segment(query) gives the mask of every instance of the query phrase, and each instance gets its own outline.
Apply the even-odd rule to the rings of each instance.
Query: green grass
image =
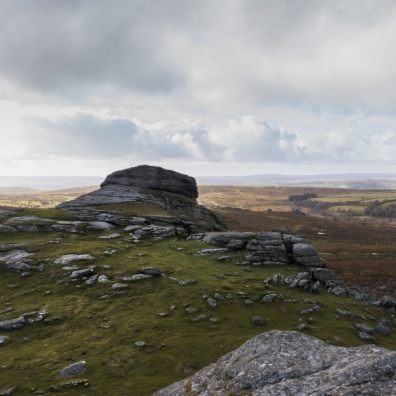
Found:
[[[313,298],[322,304],[322,310],[311,315],[314,319],[311,329],[305,332],[324,340],[333,340],[334,335],[342,338],[341,345],[354,346],[363,344],[357,337],[351,320],[334,316],[335,308],[342,308],[367,317],[363,322],[373,325],[376,321],[388,314],[383,309],[365,306],[351,299],[334,297],[325,292],[315,295],[281,286],[270,289],[298,302],[253,303],[250,307],[237,297],[238,290],[246,292],[251,300],[257,300],[268,290],[262,281],[278,271],[292,274],[302,269],[296,266],[274,267],[255,267],[249,273],[239,264],[244,257],[234,252],[233,263],[220,263],[213,256],[201,257],[193,255],[196,251],[207,246],[201,242],[172,239],[153,243],[149,241],[133,244],[125,241],[125,236],[112,240],[97,239],[102,233],[64,236],[59,244],[46,243],[60,234],[26,234],[0,235],[0,242],[25,241],[36,253],[34,259],[47,260],[45,271],[23,278],[12,272],[2,272],[0,280],[0,309],[10,304],[13,308],[12,312],[0,315],[0,320],[15,317],[21,313],[46,307],[50,314],[60,315],[65,319],[59,324],[38,324],[8,332],[10,343],[1,348],[0,389],[18,385],[23,395],[32,387],[45,390],[51,385],[63,382],[57,375],[58,371],[72,361],[87,360],[90,369],[79,378],[88,378],[92,385],[85,389],[69,390],[63,394],[106,395],[150,395],[153,391],[191,374],[210,363],[258,333],[272,329],[293,330],[301,316],[300,311],[308,307],[304,299]],[[99,273],[105,273],[115,279],[123,275],[130,274],[145,266],[155,266],[166,272],[167,276],[132,283],[125,293],[106,299],[97,298],[111,292],[111,284],[90,286],[69,281],[60,267],[53,264],[53,259],[66,253],[93,253]],[[221,302],[216,310],[208,309],[203,296],[231,292],[235,296],[232,300]],[[396,335],[394,330],[390,337],[377,337],[377,344],[396,350]],[[220,319],[215,325],[207,320],[196,323],[191,322],[191,318],[201,314]],[[251,318],[257,315],[265,317],[268,323],[262,327],[253,326]],[[193,279],[197,282],[188,286],[180,286],[168,276],[180,279]],[[158,312],[168,311],[171,304],[178,307],[168,318],[157,317]],[[197,307],[200,311],[189,316],[184,308],[190,305]],[[138,349],[133,344],[142,339],[148,344],[146,348]],[[116,248],[116,253],[108,257],[104,252]],[[102,269],[102,265],[111,265],[112,269]]]

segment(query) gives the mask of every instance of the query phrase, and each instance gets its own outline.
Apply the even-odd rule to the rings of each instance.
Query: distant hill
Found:
[[[269,186],[312,187],[362,189],[396,189],[396,173],[382,174],[338,174],[316,175],[277,175],[273,174],[263,175],[237,176],[207,176],[197,177],[198,184],[203,185],[223,185],[246,186]]]
[[[268,174],[240,176],[198,176],[196,179],[199,185],[216,185],[247,186],[281,186],[339,188],[358,189],[396,189],[396,173],[386,173],[352,174],[299,175],[290,175]],[[104,178],[96,176],[88,177],[68,176],[55,177],[57,176],[45,177],[22,177],[0,176],[0,189],[13,189],[13,193],[20,193],[24,190],[32,189],[35,190],[55,190],[66,189],[90,186],[99,186]]]

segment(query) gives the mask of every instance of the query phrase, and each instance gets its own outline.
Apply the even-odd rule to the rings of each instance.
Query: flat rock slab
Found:
[[[356,348],[345,348],[332,346],[313,337],[297,332],[275,331],[261,334],[249,340],[239,348],[223,356],[215,363],[199,371],[191,377],[176,383],[155,393],[154,396],[180,396],[184,395],[207,396],[224,396],[232,394],[247,394],[255,396],[306,395],[356,395],[360,394],[390,396],[395,394],[396,384],[396,352],[369,345]]]
[[[61,370],[60,369],[59,375],[64,377],[67,376],[72,376],[79,375],[87,371],[88,366],[86,362],[87,361],[80,361],[71,364],[65,367]]]

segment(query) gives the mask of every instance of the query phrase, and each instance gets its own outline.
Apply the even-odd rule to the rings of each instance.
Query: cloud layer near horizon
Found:
[[[3,144],[0,148],[1,173],[22,174],[31,171],[42,173],[91,172],[98,160],[102,164],[95,174],[114,169],[115,162],[125,164],[141,162],[175,162],[181,171],[196,167],[202,174],[213,173],[214,166],[229,174],[238,173],[244,166],[249,172],[273,170],[273,163],[291,173],[302,163],[306,173],[327,172],[332,163],[354,172],[369,166],[374,171],[394,171],[396,167],[396,60],[393,49],[396,45],[396,4],[392,1],[351,0],[347,1],[234,0],[190,2],[182,1],[120,0],[116,2],[77,0],[70,1],[42,0],[39,7],[34,0],[2,0],[0,4],[0,132]],[[92,166],[69,167],[79,161],[91,161]],[[57,162],[57,168],[47,165]]]

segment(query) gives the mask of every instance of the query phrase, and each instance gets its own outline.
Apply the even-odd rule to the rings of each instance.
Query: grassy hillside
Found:
[[[56,233],[0,233],[0,244],[17,243],[24,244],[27,250],[34,253],[33,260],[45,263],[45,270],[22,277],[14,272],[2,270],[0,280],[0,320],[10,319],[30,311],[47,311],[52,321],[33,324],[20,329],[0,333],[9,336],[9,344],[1,346],[1,362],[0,389],[17,386],[16,394],[51,394],[48,388],[70,381],[58,376],[58,371],[72,362],[84,360],[88,363],[88,371],[76,378],[89,380],[89,386],[66,389],[60,394],[108,395],[112,394],[143,396],[186,376],[207,365],[256,334],[271,329],[295,329],[302,319],[310,324],[304,331],[328,342],[346,346],[362,345],[353,324],[357,321],[373,326],[382,318],[390,316],[390,312],[347,298],[333,296],[324,291],[317,295],[283,286],[267,287],[262,281],[278,271],[291,275],[301,270],[298,266],[244,268],[242,253],[233,253],[231,262],[218,262],[215,256],[196,256],[195,252],[208,246],[202,242],[170,239],[155,242],[149,239],[136,243],[128,242],[128,234],[121,229],[116,228],[109,231],[94,231],[76,235]],[[88,253],[94,256],[94,261],[76,263],[81,269],[94,264],[99,274],[105,274],[111,279],[111,283],[88,285],[81,281],[72,281],[60,265],[54,264],[55,258],[68,253]],[[148,265],[161,269],[165,276],[130,282],[126,289],[112,290],[112,285]],[[392,329],[391,336],[375,335],[378,345],[396,350],[396,331]],[[284,294],[285,300],[265,303],[259,300],[268,291]],[[206,297],[221,294],[224,298],[214,309],[207,306]],[[321,305],[321,311],[305,315],[300,312],[312,305],[312,299]],[[336,315],[336,308],[351,311],[358,318],[354,320]],[[42,215],[60,219],[64,216],[63,212],[43,210]],[[263,326],[254,325],[251,320],[255,316],[266,318]],[[116,232],[121,236],[113,239],[98,238]],[[145,341],[145,347],[135,346],[137,341]],[[326,253],[324,246],[319,244],[320,252]],[[263,224],[262,229],[269,229],[271,224]],[[37,209],[32,214],[41,215]]]

